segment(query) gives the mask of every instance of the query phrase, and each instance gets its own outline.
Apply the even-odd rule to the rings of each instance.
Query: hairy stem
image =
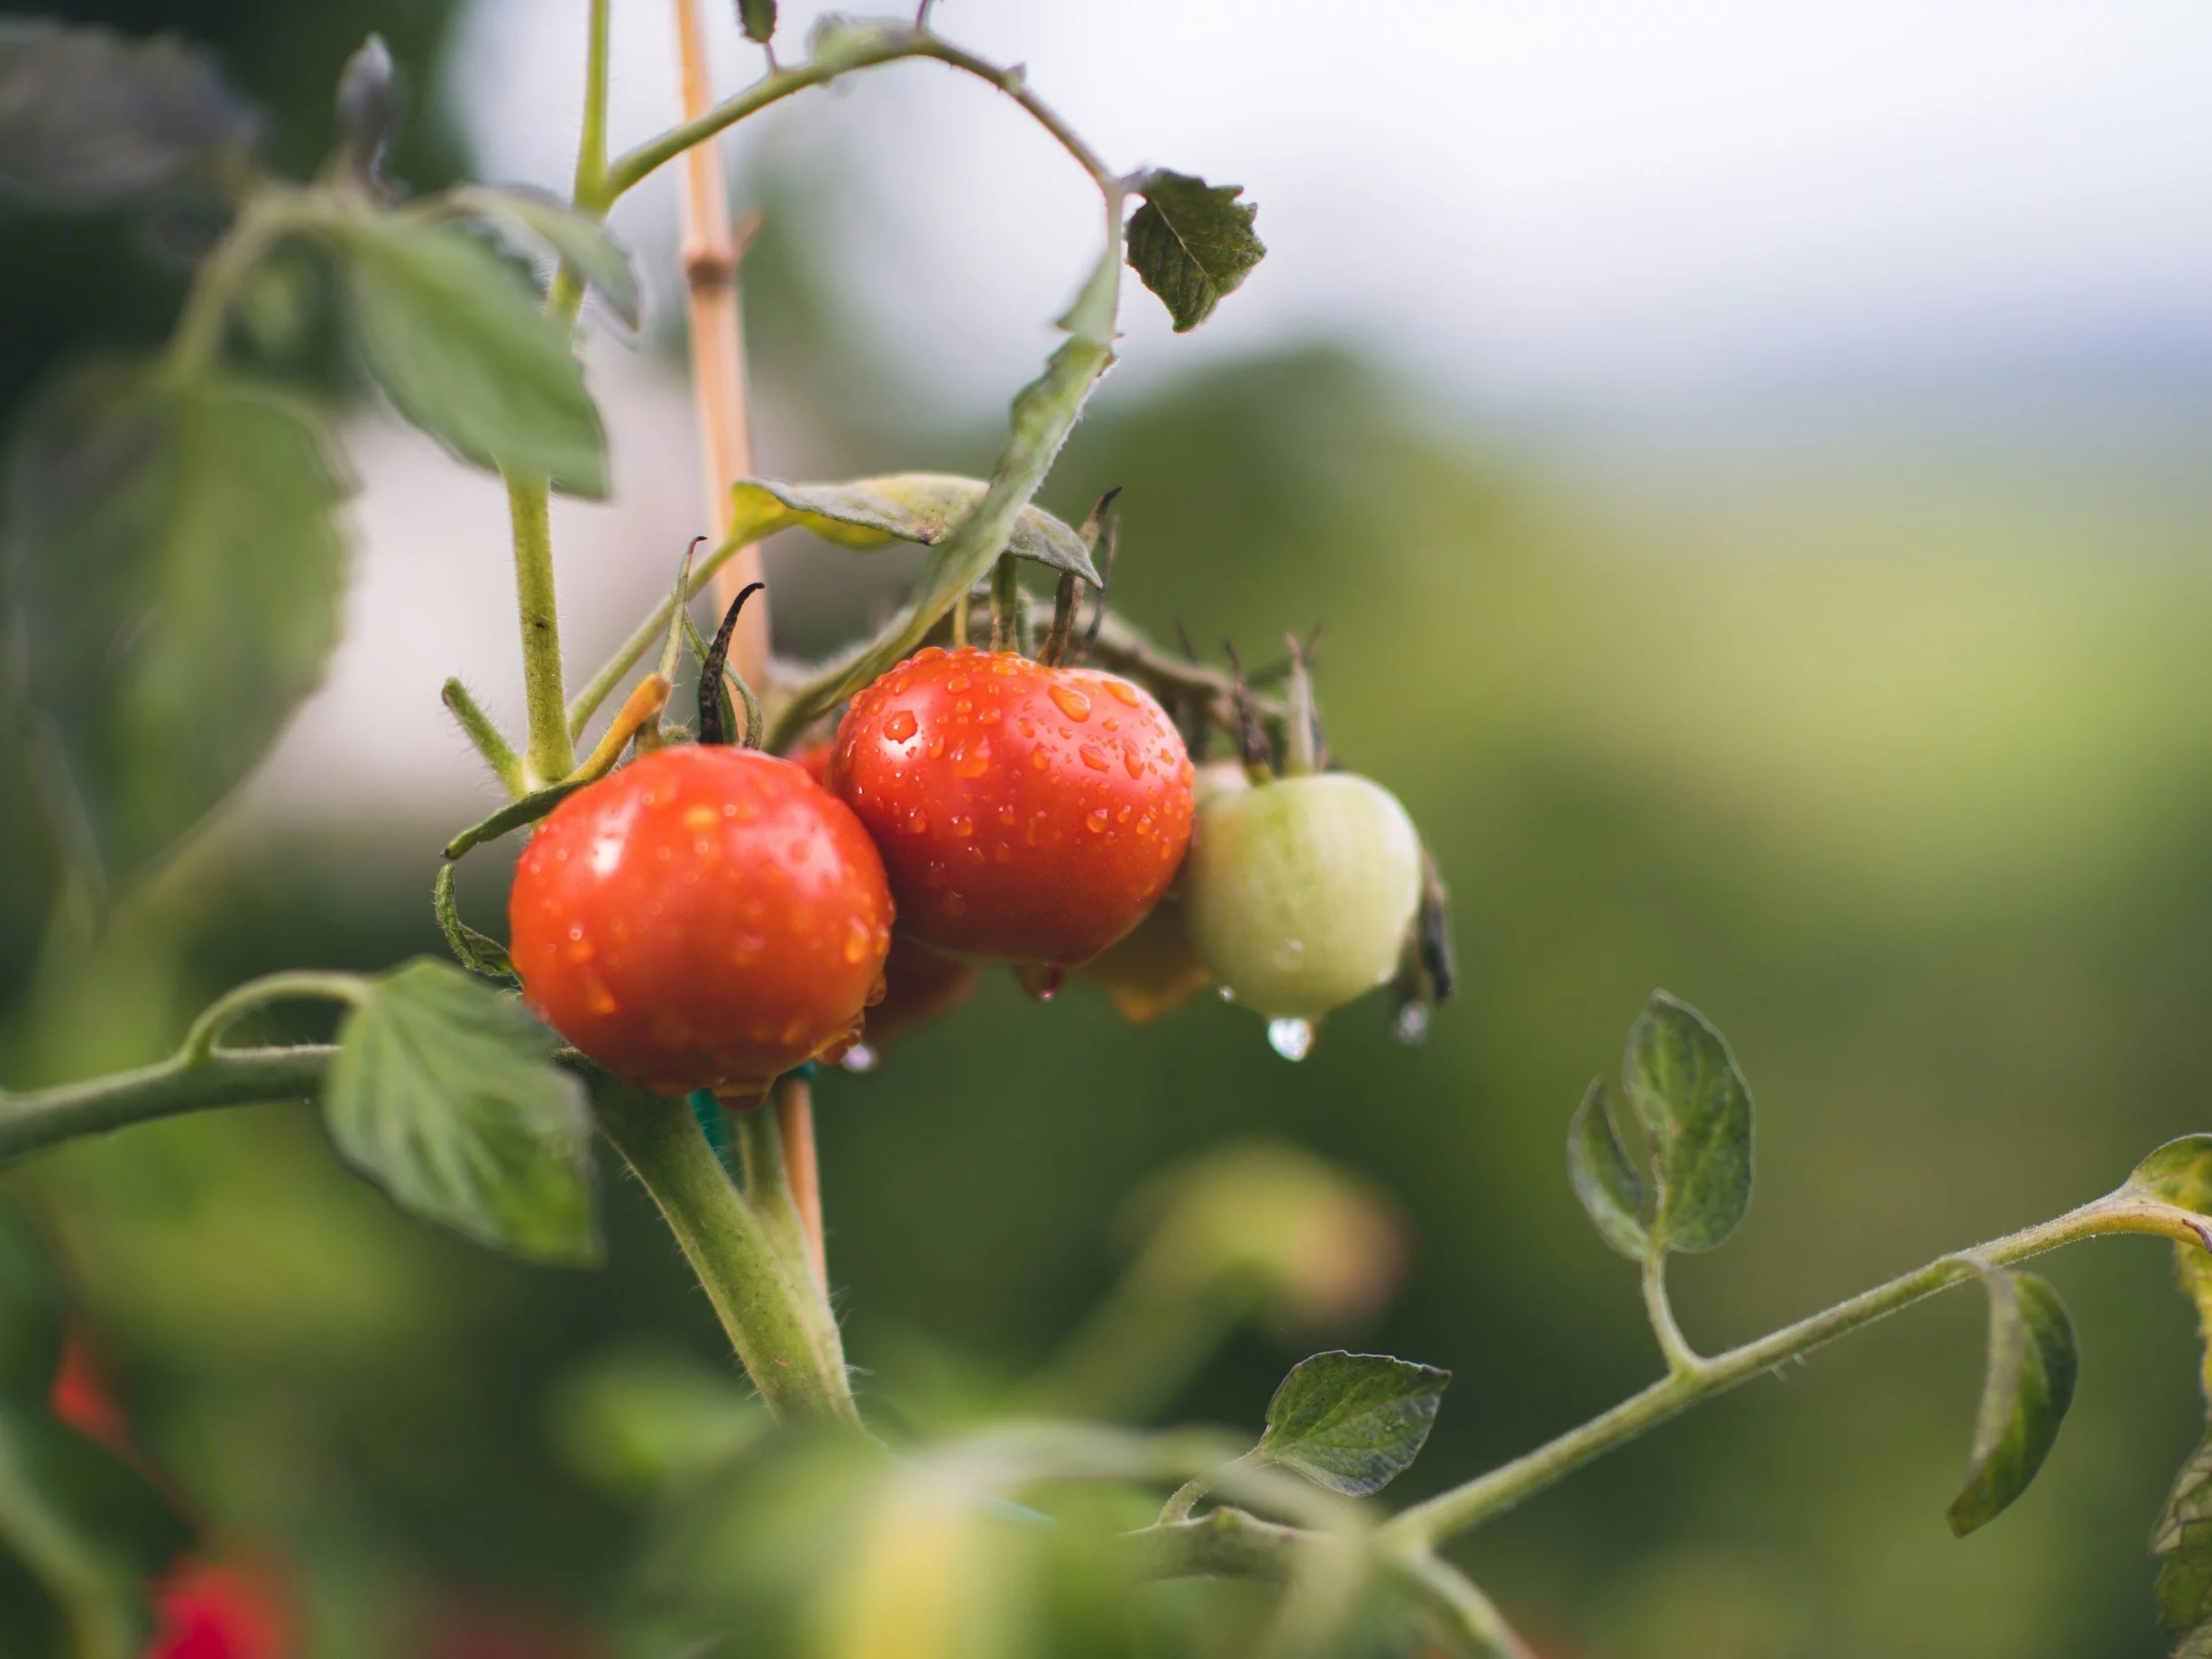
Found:
[[[633,1169],[665,1215],[757,1389],[780,1422],[858,1423],[827,1300],[803,1281],[804,1262],[788,1260],[758,1212],[735,1189],[686,1104],[615,1086],[601,1089],[596,1103],[601,1130]]]
[[[260,1103],[302,1099],[319,1094],[335,1048],[315,1045],[238,1050],[216,1049],[197,1060],[178,1056],[148,1067],[66,1086],[19,1094],[0,1091],[0,1166],[78,1137],[107,1132],[139,1123],[191,1112]]]
[[[1955,1252],[1775,1333],[1676,1371],[1589,1422],[1512,1462],[1403,1512],[1380,1528],[1380,1541],[1395,1548],[1425,1548],[1502,1512],[1586,1463],[1691,1407],[1973,1276],[1975,1270]],[[1962,1252],[1991,1266],[2005,1266],[2081,1240],[2119,1233],[2147,1233],[2203,1247],[2202,1218],[2125,1188],[2066,1214]]]
[[[528,729],[526,753],[527,780],[533,789],[559,781],[574,770],[574,753],[567,724],[558,610],[549,522],[549,493],[546,480],[509,474],[506,479],[509,502]]]
[[[198,1015],[188,1031],[174,1058],[187,1067],[197,1065],[218,1054],[217,1040],[227,1027],[244,1013],[277,1001],[309,999],[335,1001],[351,1005],[361,999],[364,987],[359,977],[343,973],[290,969],[246,982],[222,994]]]
[[[442,699],[462,729],[511,798],[525,793],[528,788],[523,763],[495,723],[458,677],[447,680],[443,689]]]

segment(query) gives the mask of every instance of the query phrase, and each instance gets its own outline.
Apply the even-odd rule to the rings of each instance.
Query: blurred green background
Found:
[[[1277,1060],[1250,1015],[1205,998],[1141,1031],[1079,989],[1044,1008],[999,980],[870,1077],[831,1077],[820,1089],[831,1259],[866,1397],[893,1423],[1041,1362],[1120,1270],[1128,1192],[1176,1159],[1241,1136],[1286,1139],[1371,1178],[1402,1206],[1414,1247],[1402,1293],[1369,1324],[1319,1332],[1241,1328],[1161,1416],[1252,1426],[1287,1364],[1315,1345],[1379,1347],[1456,1373],[1428,1453],[1391,1496],[1413,1499],[1569,1426],[1656,1374],[1632,1278],[1575,1210],[1562,1171],[1565,1119],[1655,985],[1695,1002],[1729,1034],[1759,1101],[1759,1192],[1738,1240],[1676,1275],[1683,1323],[1704,1348],[1746,1338],[1942,1251],[2045,1216],[2114,1185],[2158,1141],[2208,1124],[2200,1090],[2212,946],[2212,427],[2077,443],[2066,429],[1806,421],[1750,442],[1555,445],[1458,417],[1349,353],[1316,341],[1104,394],[1047,493],[1072,518],[1104,483],[1125,486],[1122,601],[1140,623],[1252,646],[1326,619],[1320,683],[1335,749],[1399,792],[1429,837],[1455,899],[1464,990],[1421,1049],[1394,1045],[1380,998],[1338,1014],[1304,1065]],[[63,1242],[85,1315],[149,1447],[215,1522],[299,1574],[324,1654],[580,1654],[628,1582],[640,1515],[580,1476],[554,1431],[564,1386],[586,1361],[640,1352],[726,1364],[708,1309],[634,1187],[608,1178],[610,1265],[596,1275],[523,1269],[407,1219],[336,1168],[307,1113],[275,1106],[155,1125],[47,1158],[5,1179]],[[1673,1425],[1485,1529],[1459,1555],[1557,1659],[2122,1659],[2157,1653],[2144,1535],[2200,1424],[2190,1329],[2162,1246],[2126,1241],[2053,1260],[2086,1355],[2079,1398],[2050,1465],[2017,1508],[1964,1543],[1945,1529],[1978,1390],[1982,1308],[1963,1294],[1911,1314]],[[331,847],[300,834],[218,835],[88,943],[45,925],[57,879],[15,772],[0,777],[0,1077],[19,1087],[159,1055],[207,996],[246,975],[290,965],[376,967],[438,946],[426,896],[435,840],[402,811]],[[65,353],[159,337],[181,283],[119,227],[0,211],[0,421]],[[424,63],[447,27],[443,7],[330,2],[76,7],[207,40],[271,114],[274,154],[304,166],[327,141],[326,87],[367,26]],[[831,294],[809,289],[804,196],[771,228],[748,300],[774,396],[804,406],[843,468],[988,465],[995,432],[946,433],[920,411],[826,416],[819,388],[857,383]],[[426,186],[464,164],[431,119],[399,167]],[[498,873],[480,870],[471,908],[497,914]]]

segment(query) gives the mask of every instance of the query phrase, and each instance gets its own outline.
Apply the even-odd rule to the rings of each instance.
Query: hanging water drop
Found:
[[[1429,1031],[1432,1011],[1428,1004],[1413,1000],[1403,1005],[1398,1012],[1392,1032],[1397,1041],[1409,1047],[1422,1045]]]
[[[1234,990],[1226,985],[1223,985],[1218,987],[1218,997],[1225,1003],[1234,1003],[1235,999]]]
[[[874,1070],[880,1061],[877,1052],[866,1043],[855,1043],[841,1058],[840,1063],[844,1070],[855,1074],[866,1074]]]
[[[1266,1030],[1269,1044],[1279,1055],[1293,1062],[1302,1061],[1310,1053],[1315,1039],[1315,1029],[1309,1022],[1296,1017],[1272,1020]]]

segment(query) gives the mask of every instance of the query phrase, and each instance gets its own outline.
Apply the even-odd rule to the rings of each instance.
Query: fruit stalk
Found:
[[[760,1214],[734,1187],[686,1103],[610,1084],[600,1090],[596,1104],[601,1130],[635,1171],[670,1225],[748,1374],[771,1411],[780,1422],[858,1425],[858,1416],[842,1361],[841,1344],[825,1296],[801,1281],[804,1265],[786,1260]]]

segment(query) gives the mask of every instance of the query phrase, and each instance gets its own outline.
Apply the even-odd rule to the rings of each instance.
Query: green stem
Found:
[[[592,0],[588,29],[586,82],[573,200],[578,207],[594,208],[604,199],[608,158],[607,122],[610,75],[610,0]]]
[[[204,1009],[189,1027],[174,1059],[186,1068],[199,1065],[222,1052],[216,1044],[224,1030],[244,1013],[277,1001],[310,999],[336,1001],[351,1005],[360,1002],[365,987],[358,976],[342,973],[292,969],[248,981],[226,992]]]
[[[1642,1275],[1642,1291],[1648,1316],[1671,1373],[1678,1374],[1695,1371],[1704,1363],[1684,1337],[1674,1314],[1666,1282],[1667,1251],[1657,1249],[1644,1261]]]
[[[565,712],[572,739],[581,736],[592,716],[629,673],[666,633],[676,601],[673,591],[664,595],[650,613],[578,692]],[[741,542],[728,538],[703,558],[693,563],[684,595],[686,601],[706,587],[716,573],[740,549]]]
[[[858,1425],[858,1417],[826,1306],[817,1290],[806,1282],[804,1267],[788,1260],[759,1213],[737,1192],[685,1103],[615,1086],[601,1089],[597,1104],[601,1130],[630,1165],[664,1214],[756,1387],[779,1421]]]
[[[549,491],[545,479],[506,475],[510,510],[528,729],[526,754],[527,782],[535,789],[563,779],[574,769],[574,754],[566,718],[558,611],[549,523]]]
[[[0,1091],[0,1166],[80,1136],[107,1132],[142,1122],[196,1111],[274,1101],[303,1099],[319,1094],[336,1049],[318,1045],[238,1050],[216,1049],[206,1058],[191,1061],[179,1055],[152,1066],[61,1086],[20,1094]]]
[[[1973,1276],[1974,1269],[1955,1252],[1768,1335],[1669,1375],[1603,1414],[1527,1454],[1400,1514],[1380,1529],[1379,1541],[1400,1550],[1425,1548],[1504,1511],[1583,1465],[1687,1408]],[[2125,1189],[2062,1215],[1964,1252],[1989,1265],[2005,1266],[2084,1239],[2122,1233],[2148,1233],[2203,1248],[2202,1217]]]
[[[442,694],[445,704],[510,797],[519,796],[527,791],[523,761],[460,679],[454,677],[445,682]]]
[[[1121,1535],[1119,1544],[1131,1575],[1148,1581],[1201,1576],[1292,1583],[1343,1543],[1328,1532],[1271,1522],[1240,1508],[1224,1507],[1194,1520],[1168,1521]],[[1488,1659],[1532,1659],[1532,1653],[1511,1630],[1486,1595],[1456,1570],[1425,1552],[1380,1557],[1383,1566],[1436,1635],[1452,1652]]]
[[[828,64],[815,62],[774,70],[744,91],[627,152],[607,170],[602,199],[594,205],[602,209],[662,166],[746,118],[785,98],[852,71],[904,59],[932,59],[985,80],[1024,108],[1103,188],[1113,184],[1114,176],[1100,159],[1059,115],[1027,89],[1020,70],[998,68],[922,30],[884,27]]]
[[[211,366],[218,356],[230,312],[249,276],[271,246],[293,224],[297,195],[280,187],[263,186],[243,198],[233,225],[199,266],[168,350],[170,364],[180,373],[197,373]]]

